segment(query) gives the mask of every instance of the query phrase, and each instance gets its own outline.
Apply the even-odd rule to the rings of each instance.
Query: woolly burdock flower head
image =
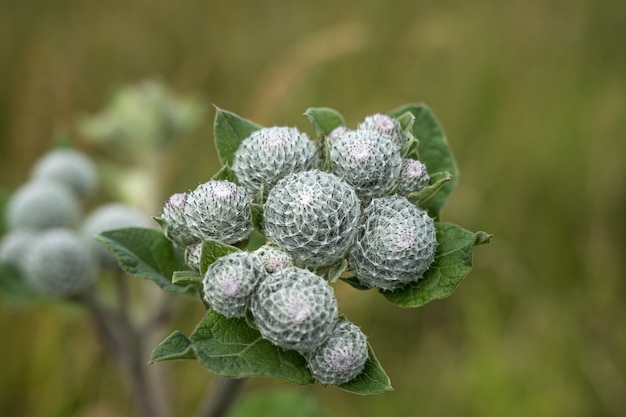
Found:
[[[282,178],[294,172],[306,171],[315,168],[319,163],[319,158],[316,147],[306,134],[295,128],[285,127],[271,127],[269,128],[262,128],[254,132],[241,143],[234,156],[233,170],[240,182],[251,195],[256,195],[263,185],[265,194]]]
[[[262,336],[274,344],[285,349],[292,349],[302,353],[312,352],[328,338],[338,318],[338,311],[337,304],[332,287],[321,277],[307,270],[294,267],[289,267],[266,277],[259,285],[251,303],[251,311],[255,322]]]
[[[84,198],[93,194],[96,190],[98,180],[96,170],[91,160],[85,155],[77,151],[70,149],[59,149],[49,152],[36,162],[32,169],[32,175],[33,179],[57,182],[67,187],[79,198]]]
[[[337,385],[347,383],[361,373],[369,356],[366,337],[359,327],[346,320],[341,320],[336,325],[328,340],[312,353],[308,359],[308,365],[313,376],[323,384],[333,384]]]
[[[345,133],[333,142],[330,149],[333,171],[336,175],[342,178],[353,187],[361,198],[370,198],[379,196],[392,187],[398,180],[402,166],[402,161],[400,147],[394,143],[391,136],[378,131],[362,129]]]
[[[95,239],[95,236],[104,231],[109,230],[132,227],[142,227],[147,228],[152,225],[148,217],[132,207],[121,203],[111,203],[100,206],[90,213],[84,221],[82,227],[83,235],[89,238],[90,247],[100,265],[107,268],[115,268],[119,266],[114,255],[105,247]]]
[[[374,130],[391,137],[394,143],[395,143],[400,147],[402,147],[406,141],[406,137],[400,124],[397,120],[387,115],[381,114],[375,114],[368,116],[357,126],[357,130]]]
[[[412,192],[418,191],[429,184],[430,178],[425,165],[421,161],[412,159],[404,159],[396,193],[402,195],[406,195]]]
[[[31,231],[25,230],[13,230],[3,236],[0,240],[0,262],[10,265],[22,272],[25,261],[25,255],[37,237],[37,234]]]
[[[396,195],[373,200],[364,211],[364,219],[359,228],[355,245],[350,253],[349,260],[350,265],[355,271],[360,282],[367,287],[376,287],[385,290],[394,290],[406,284],[420,279],[433,262],[437,244],[435,227],[433,219],[429,217],[426,211],[410,203],[406,198]]]
[[[253,252],[259,258],[267,273],[274,273],[293,265],[293,259],[289,254],[270,244],[266,244]]]
[[[225,243],[233,243],[246,239],[252,230],[252,224],[249,204],[251,200],[247,195],[244,188],[228,181],[212,180],[198,186],[194,191],[188,193],[183,206],[184,220],[192,235],[204,239],[216,240]]]
[[[354,241],[360,210],[360,203],[354,190],[344,181],[332,174],[314,170],[290,175],[278,182],[267,198],[264,208],[264,228],[266,236],[294,258],[294,260],[308,266],[317,267],[331,264],[344,256]]]
[[[185,207],[188,197],[188,193],[175,193],[168,199],[164,205],[159,219],[164,230],[166,237],[180,246],[184,247],[196,243],[200,241],[200,237],[194,235],[187,225],[187,218],[185,212]]]
[[[235,252],[219,258],[209,266],[203,279],[204,293],[204,298],[215,311],[229,318],[245,316],[245,309],[259,282],[265,274],[262,264],[254,254],[249,252]]]
[[[45,295],[63,297],[82,293],[92,286],[96,278],[97,266],[85,238],[81,237],[66,229],[52,229],[39,235],[25,255],[24,270],[26,283],[36,291]]]
[[[28,183],[19,188],[11,197],[8,203],[6,214],[7,225],[11,230],[19,229],[36,231],[62,227],[72,227],[79,222],[81,214],[77,199],[67,188],[59,183],[41,180]]]
[[[200,268],[203,242],[199,241],[188,246],[185,250],[185,260],[188,265],[197,270],[201,269]]]

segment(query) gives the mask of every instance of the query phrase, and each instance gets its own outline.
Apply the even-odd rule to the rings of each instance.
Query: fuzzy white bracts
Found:
[[[393,142],[399,147],[402,147],[406,141],[405,135],[399,122],[395,119],[387,115],[378,113],[366,117],[357,127],[357,130],[374,130],[391,137]]]
[[[420,279],[433,262],[437,243],[434,222],[428,215],[426,211],[417,207],[401,196],[390,196],[373,200],[364,211],[364,219],[359,228],[355,246],[350,252],[349,261],[350,265],[355,271],[360,282],[367,287],[376,287],[385,290],[394,290],[406,284]]]
[[[247,252],[236,252],[219,258],[208,267],[203,279],[204,297],[208,304],[217,312],[228,318],[239,317],[244,317],[245,309],[259,282],[264,277],[265,272],[259,259],[254,254]]]
[[[361,373],[369,356],[366,336],[356,325],[346,320],[341,320],[336,325],[327,341],[312,353],[308,358],[308,366],[313,376],[323,384],[342,384],[348,382]]]
[[[400,195],[406,195],[412,192],[418,191],[428,185],[430,181],[430,177],[427,171],[425,164],[418,160],[408,159],[404,159],[402,165],[402,169],[400,173],[397,190],[396,193]]]
[[[36,180],[53,181],[66,186],[79,198],[84,198],[95,193],[98,181],[96,170],[93,164],[89,158],[81,153],[71,149],[60,149],[49,152],[36,162],[32,170],[32,177]]]
[[[338,318],[338,311],[337,304],[332,287],[321,277],[307,270],[294,267],[290,267],[268,276],[260,283],[251,303],[251,311],[255,322],[262,336],[276,345],[286,349],[292,349],[302,353],[311,352],[321,345],[330,335]]]
[[[315,170],[293,174],[279,181],[269,194],[264,209],[264,230],[268,239],[276,243],[297,261],[307,266],[317,267],[331,264],[345,255],[354,241],[360,210],[360,203],[353,188],[338,177],[328,173]]]
[[[256,195],[262,186],[266,194],[280,179],[294,172],[306,171],[315,168],[319,163],[319,158],[316,147],[306,134],[295,128],[283,127],[261,128],[254,132],[241,143],[234,156],[234,163],[232,168],[241,183],[250,195]]]
[[[293,259],[289,254],[270,244],[266,244],[253,252],[259,258],[267,273],[274,273],[293,265]]]

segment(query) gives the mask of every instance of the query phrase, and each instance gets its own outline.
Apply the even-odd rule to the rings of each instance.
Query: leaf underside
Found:
[[[255,131],[261,129],[261,126],[249,120],[243,118],[233,113],[216,107],[216,113],[214,125],[214,139],[220,160],[224,164],[232,165],[234,161],[234,155],[239,146],[242,141]]]

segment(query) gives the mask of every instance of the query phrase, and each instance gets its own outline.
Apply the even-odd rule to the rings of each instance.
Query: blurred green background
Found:
[[[366,332],[396,391],[372,397],[358,397],[330,387],[300,387],[268,378],[255,379],[245,388],[247,393],[269,388],[296,390],[311,395],[321,407],[340,416],[626,416],[626,175],[623,161],[626,152],[626,3],[616,0],[444,0],[433,2],[398,0],[340,1],[235,0],[231,2],[155,0],[89,2],[74,0],[0,1],[0,187],[10,191],[25,180],[31,165],[62,133],[71,132],[80,116],[100,110],[119,87],[150,77],[160,78],[181,95],[199,94],[206,100],[264,125],[296,125],[311,131],[302,113],[309,106],[329,106],[340,110],[352,126],[368,114],[387,111],[405,102],[424,101],[434,110],[446,130],[461,171],[461,180],[441,217],[470,229],[494,233],[492,244],[475,249],[475,269],[452,297],[415,310],[403,310],[390,305],[374,292],[358,292],[339,284],[340,309]],[[131,400],[119,375],[101,350],[85,316],[78,310],[53,304],[15,310],[0,303],[0,416],[133,416]],[[199,131],[170,147],[165,160],[161,202],[171,193],[194,187],[218,170],[211,132],[212,111]],[[177,416],[192,415],[213,380],[196,362],[170,363],[167,384]],[[202,306],[184,301],[171,327],[189,332],[202,315]],[[76,136],[71,137],[80,148],[91,150]]]

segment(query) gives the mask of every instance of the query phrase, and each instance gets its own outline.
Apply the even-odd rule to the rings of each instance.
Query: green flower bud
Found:
[[[185,207],[189,193],[176,193],[167,200],[162,210],[160,220],[165,223],[164,230],[166,237],[175,243],[183,247],[196,243],[200,241],[200,237],[194,235],[187,225],[187,220],[185,212]]]
[[[295,128],[283,127],[271,127],[261,129],[254,132],[241,143],[234,156],[233,170],[242,184],[250,195],[256,195],[262,186],[265,193],[269,192],[274,185],[282,178],[292,173],[309,170],[319,166],[319,157],[316,147],[306,134]]]
[[[371,204],[364,210],[364,220],[359,227],[356,243],[350,253],[349,262],[361,283],[368,287],[376,287],[386,290],[394,290],[406,284],[420,279],[433,262],[437,243],[434,221],[429,217],[426,211],[410,203],[406,198],[396,195],[372,200]]]
[[[130,206],[118,203],[110,203],[99,207],[90,213],[84,221],[82,227],[83,235],[90,239],[90,247],[99,265],[108,268],[118,268],[118,263],[115,257],[108,249],[95,239],[95,236],[104,231],[109,230],[131,227],[142,227],[147,228],[151,226],[149,218],[137,210]]]
[[[402,166],[402,161],[400,149],[393,141],[391,137],[374,130],[358,130],[347,132],[331,144],[331,157],[334,174],[343,179],[354,188],[358,196],[367,199],[381,195],[392,187],[398,180]]]
[[[60,227],[71,227],[77,224],[80,218],[80,208],[75,196],[64,186],[55,182],[41,181],[29,182],[17,190],[11,197],[7,206],[6,218],[8,227],[13,230],[20,229],[36,231]]]
[[[25,255],[27,251],[32,245],[36,238],[36,234],[30,231],[24,230],[14,230],[3,236],[0,240],[0,262],[10,265],[20,271],[24,271]]]
[[[375,114],[366,117],[362,123],[357,126],[357,130],[374,130],[391,137],[393,142],[402,147],[406,141],[406,137],[400,124],[397,120],[387,115],[381,114]]]
[[[66,229],[53,229],[39,235],[25,255],[25,280],[36,291],[46,295],[62,297],[77,294],[85,291],[91,287],[95,281],[97,268],[93,257],[84,239]]]
[[[209,266],[203,280],[204,292],[204,298],[215,311],[229,318],[245,316],[245,309],[259,282],[265,275],[262,264],[256,256],[249,252],[235,252],[219,258]]]
[[[396,193],[401,195],[405,195],[420,190],[429,184],[430,178],[425,165],[421,161],[410,159],[404,159]]]
[[[193,191],[188,194],[183,208],[186,225],[193,235],[205,239],[214,240],[229,244],[237,242],[247,238],[253,229],[249,204],[251,200],[247,195],[244,188],[239,186],[232,182],[211,180],[199,186]]]
[[[267,244],[252,252],[258,257],[265,269],[266,273],[274,273],[293,265],[293,259],[289,254],[270,244]]]
[[[97,183],[97,173],[94,165],[88,157],[77,151],[69,149],[60,149],[49,152],[36,162],[32,169],[32,177],[36,180],[42,180],[60,183],[69,189],[79,198],[84,198],[91,195],[96,191]]]
[[[276,243],[297,261],[307,266],[317,267],[331,264],[344,256],[354,241],[360,213],[360,203],[353,189],[344,181],[332,174],[316,170],[293,174],[279,181],[268,196],[264,209],[264,230],[269,240]]]
[[[335,325],[338,318],[337,302],[332,288],[322,277],[318,276],[307,270],[294,267],[289,267],[266,277],[259,285],[251,303],[251,311],[255,322],[262,336],[276,345],[285,349],[292,349],[302,353],[312,352],[327,339]]]
[[[358,326],[346,320],[342,320],[337,323],[328,340],[313,352],[308,359],[308,366],[313,376],[323,384],[333,384],[337,385],[347,383],[361,373],[369,356],[366,337]]]

